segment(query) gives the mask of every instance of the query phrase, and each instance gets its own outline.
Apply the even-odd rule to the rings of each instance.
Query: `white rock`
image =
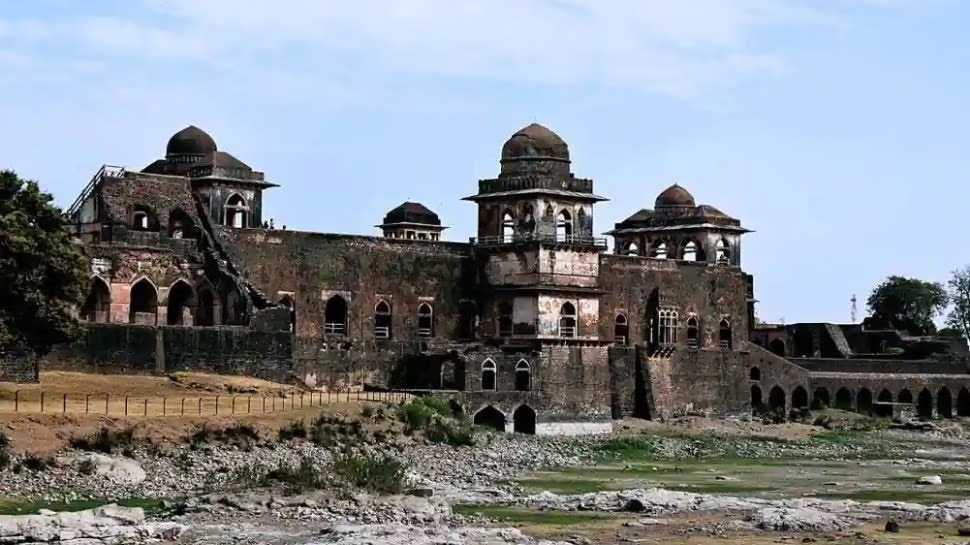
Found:
[[[934,475],[930,476],[924,476],[919,478],[916,482],[916,484],[921,485],[939,485],[943,484],[942,479],[940,475]]]
[[[147,474],[140,464],[133,460],[125,458],[116,458],[101,454],[87,454],[78,457],[77,462],[91,464],[95,467],[95,474],[104,477],[117,484],[138,484],[146,480]]]

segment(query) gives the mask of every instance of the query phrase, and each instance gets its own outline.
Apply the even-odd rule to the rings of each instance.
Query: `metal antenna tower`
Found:
[[[851,323],[856,323],[857,313],[857,298],[855,294],[853,294],[850,299],[851,305]]]

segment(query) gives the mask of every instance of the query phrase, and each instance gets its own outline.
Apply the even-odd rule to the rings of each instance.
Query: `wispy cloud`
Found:
[[[203,68],[211,73],[270,74],[282,81],[297,82],[287,91],[296,94],[320,86],[348,95],[336,80],[374,81],[379,77],[416,75],[546,85],[598,85],[693,99],[754,77],[784,73],[788,63],[783,52],[762,43],[763,33],[787,27],[838,28],[844,24],[842,10],[847,0],[357,0],[133,0],[123,15],[81,13],[55,21],[7,21],[7,35],[67,41],[82,54],[119,63],[135,60],[173,64],[164,70],[167,78],[177,78],[187,66]],[[908,0],[863,0],[867,2],[903,2]],[[0,41],[5,26],[0,20]]]

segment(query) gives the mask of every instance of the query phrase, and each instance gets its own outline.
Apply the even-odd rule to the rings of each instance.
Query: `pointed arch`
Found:
[[[626,315],[620,311],[614,318],[614,342],[619,345],[627,345],[629,341],[629,327]]]
[[[561,305],[559,316],[559,336],[565,338],[574,338],[577,334],[577,315],[576,308],[572,303],[567,301]]]
[[[873,408],[873,412],[876,416],[883,417],[891,417],[893,413],[893,405],[892,407],[893,398],[892,394],[889,390],[885,388],[881,390],[876,399],[878,403]]]
[[[639,246],[636,241],[628,241],[623,243],[621,247],[621,255],[625,255],[636,256],[640,254]]]
[[[95,275],[91,277],[89,290],[81,312],[84,319],[90,322],[101,323],[110,322],[111,298],[110,284],[100,276]]]
[[[572,217],[569,211],[565,209],[562,209],[557,216],[556,223],[556,240],[562,242],[568,242],[571,238],[573,234],[573,230]]]
[[[380,299],[376,304],[374,310],[374,336],[378,339],[392,339],[392,334],[393,324],[392,307],[387,301]]]
[[[774,339],[769,343],[768,347],[771,352],[781,357],[786,357],[787,352],[785,342],[781,339]]]
[[[732,328],[730,322],[726,317],[719,322],[719,348],[726,350],[731,350],[733,345],[733,339]]]
[[[684,244],[682,249],[681,258],[682,260],[690,262],[696,262],[705,261],[705,258],[703,248],[697,240],[693,239],[688,239]]]
[[[170,285],[167,291],[166,312],[168,325],[194,325],[192,310],[196,304],[195,297],[196,299],[195,291],[189,283],[183,279],[178,279]]]
[[[907,404],[913,404],[913,397],[912,392],[905,388],[898,393],[897,399],[898,403]]]
[[[524,359],[520,359],[517,363],[515,369],[515,391],[531,391],[531,367],[528,361]]]
[[[856,409],[859,413],[868,415],[872,412],[873,402],[873,396],[871,391],[867,388],[861,388],[856,395]]]
[[[693,348],[698,348],[700,345],[700,337],[699,322],[696,316],[693,315],[688,317],[686,325],[686,338],[688,347]]]
[[[158,294],[156,286],[146,277],[142,277],[131,285],[130,291],[129,314],[129,323],[147,325],[156,325],[157,321],[158,299]]]
[[[195,239],[197,235],[194,220],[185,211],[180,208],[176,208],[169,211],[168,224],[168,236],[174,239]]]
[[[780,386],[776,385],[770,390],[768,402],[769,408],[774,411],[783,410],[786,408],[786,399],[787,397],[785,391]]]
[[[513,432],[532,435],[536,434],[536,424],[537,416],[535,411],[529,406],[524,404],[517,407],[513,413]]]
[[[490,428],[501,432],[505,431],[506,418],[505,414],[493,406],[489,405],[474,413],[473,422],[476,425]]]
[[[481,390],[486,391],[495,391],[497,388],[497,367],[494,361],[490,358],[486,358],[481,365]]]
[[[945,385],[937,392],[936,401],[937,415],[941,418],[953,418],[953,401],[951,392]]]
[[[196,303],[195,324],[199,326],[214,326],[217,314],[216,303],[216,291],[213,285],[206,278],[197,284],[195,289],[196,295]]]
[[[250,226],[250,208],[245,198],[238,193],[234,193],[228,197],[224,206],[225,210],[225,226],[237,228],[246,228]]]
[[[749,381],[761,381],[761,372],[759,367],[753,365],[749,371]]]
[[[666,259],[668,256],[667,244],[661,240],[657,240],[652,243],[650,252],[649,256],[653,258],[660,259]]]
[[[730,263],[731,257],[731,249],[727,240],[723,237],[718,239],[715,245],[715,263],[724,264]]]
[[[501,232],[502,242],[508,243],[514,241],[515,231],[515,216],[511,209],[506,209],[502,215]]]
[[[432,305],[426,302],[422,302],[418,307],[417,314],[417,336],[426,338],[433,337],[434,333],[434,313]]]
[[[809,398],[807,390],[802,386],[798,385],[792,392],[792,409],[805,409],[809,408]]]
[[[829,392],[827,388],[820,387],[815,389],[813,396],[813,409],[820,410],[830,407],[831,403]]]
[[[917,397],[917,416],[923,419],[931,419],[933,416],[933,398],[932,394],[928,389],[924,388],[920,392]]]
[[[762,391],[759,385],[751,385],[750,389],[751,395],[751,408],[754,410],[760,410],[764,404]]]
[[[835,408],[846,411],[850,411],[852,408],[852,393],[847,387],[842,387],[837,390],[835,398]]]
[[[347,335],[347,324],[349,307],[347,302],[340,294],[335,294],[328,299],[324,306],[324,330],[326,334],[339,335]]]

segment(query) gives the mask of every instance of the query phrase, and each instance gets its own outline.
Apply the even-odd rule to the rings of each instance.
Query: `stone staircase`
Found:
[[[841,328],[837,324],[826,323],[825,328],[830,337],[843,357],[848,358],[853,354],[853,352]]]

